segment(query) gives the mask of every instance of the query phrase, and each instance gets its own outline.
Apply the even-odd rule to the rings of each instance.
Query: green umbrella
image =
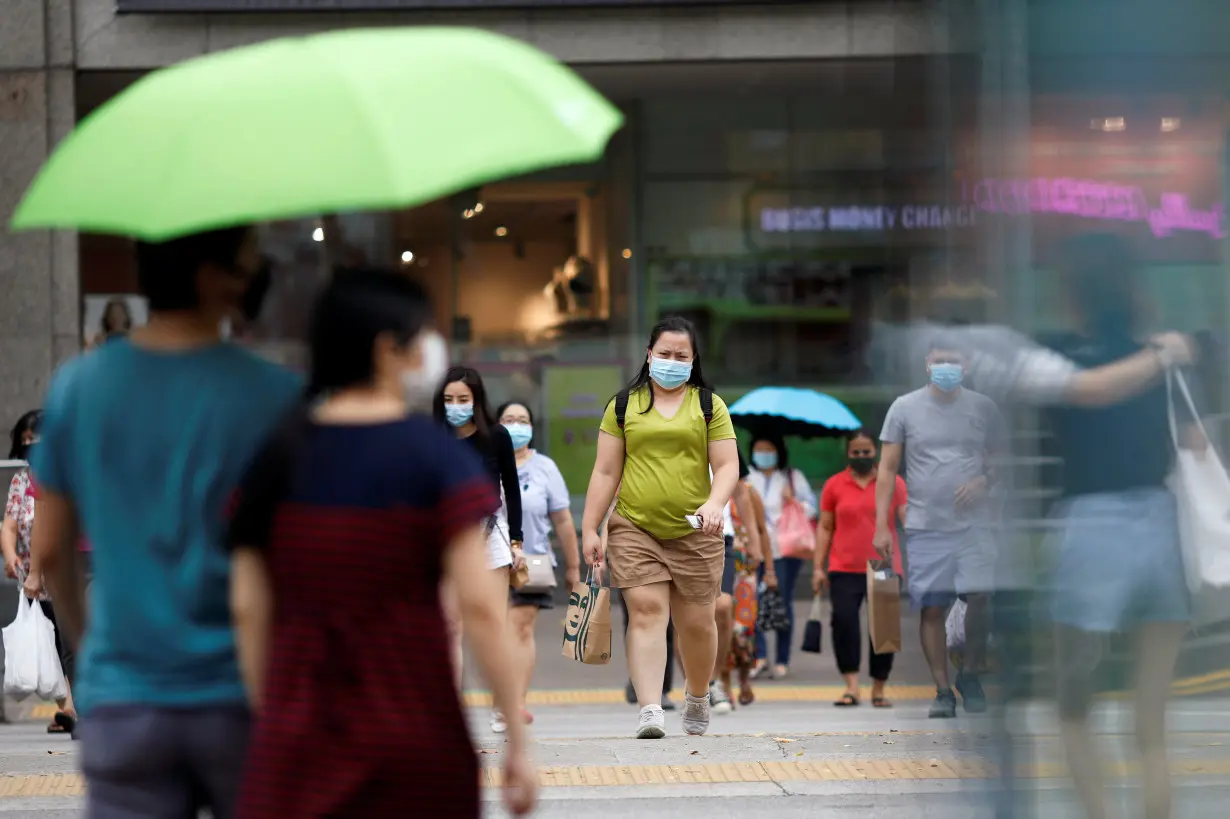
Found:
[[[35,180],[12,219],[12,229],[59,228],[130,236],[153,241],[230,225],[331,213],[411,206],[498,179],[554,166],[598,160],[623,117],[618,110],[567,67],[525,43],[489,32],[460,28],[390,28],[340,31],[303,38],[287,38],[198,58],[148,75],[92,114],[58,147]]]

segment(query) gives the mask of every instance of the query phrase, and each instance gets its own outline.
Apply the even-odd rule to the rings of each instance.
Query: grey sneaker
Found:
[[[687,693],[685,700],[685,704],[682,715],[682,724],[686,733],[693,736],[699,736],[705,734],[710,724],[710,700],[708,694],[699,698]]]
[[[663,709],[656,705],[648,705],[641,709],[638,729],[636,735],[637,739],[662,739],[665,735],[665,719]]]
[[[709,687],[709,694],[712,711],[715,714],[729,714],[733,709],[733,705],[721,681],[712,681]]]
[[[956,697],[951,689],[937,690],[937,695],[930,708],[928,718],[954,718],[956,714]]]
[[[960,672],[955,682],[955,689],[961,696],[964,709],[969,713],[984,713],[987,709],[986,695],[976,674]]]

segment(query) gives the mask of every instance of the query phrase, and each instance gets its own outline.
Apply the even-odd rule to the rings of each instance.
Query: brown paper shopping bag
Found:
[[[868,622],[872,649],[879,654],[897,653],[902,647],[900,613],[900,577],[892,571],[891,565],[882,567],[877,561],[869,561],[867,565],[867,574]]]
[[[612,639],[609,589],[594,581],[592,575],[587,581],[575,584],[570,593],[569,602],[564,624],[565,628],[561,652],[563,656],[585,664],[603,665],[610,662]]]

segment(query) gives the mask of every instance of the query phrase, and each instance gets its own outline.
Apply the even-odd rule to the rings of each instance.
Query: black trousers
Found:
[[[866,598],[866,573],[829,572],[830,587],[832,642],[839,672],[843,674],[854,674],[860,671],[862,642],[861,609]],[[886,681],[891,673],[894,654],[876,654],[867,642],[870,656],[869,670],[872,680]]]
[[[666,636],[667,650],[667,661],[663,681],[662,694],[668,694],[673,688],[673,673],[675,661],[675,653],[673,623],[668,619]],[[621,592],[620,597],[621,604],[624,614],[624,626],[625,656],[627,656],[627,634],[630,621],[626,601]]]
[[[53,605],[48,601],[40,601],[40,606],[48,620],[55,626],[55,646],[66,678],[71,685],[75,678],[75,653],[66,639],[62,638],[61,630],[56,620]]]

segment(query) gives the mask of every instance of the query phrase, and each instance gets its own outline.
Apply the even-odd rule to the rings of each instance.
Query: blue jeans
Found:
[[[788,666],[790,662],[794,627],[794,592],[801,569],[804,563],[803,559],[782,557],[774,560],[775,570],[778,581],[778,588],[785,601],[788,614],[788,625],[786,629],[778,630],[776,634],[776,655],[775,664]],[[755,639],[756,643],[757,658],[762,660],[767,658],[768,654],[766,636],[757,630]],[[758,571],[758,580],[763,580],[764,570],[763,564]]]

